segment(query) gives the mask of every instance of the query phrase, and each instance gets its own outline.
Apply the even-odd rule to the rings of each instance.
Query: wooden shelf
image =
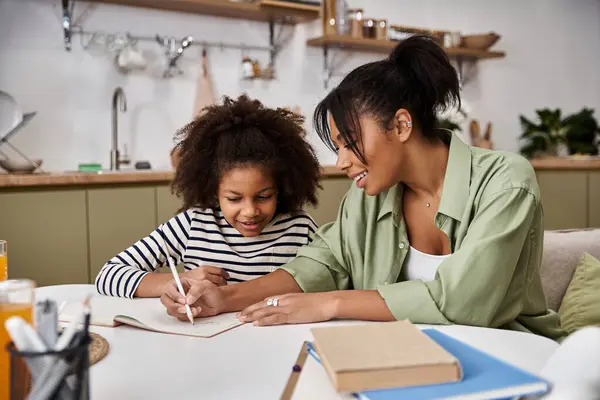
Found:
[[[308,46],[337,48],[350,50],[370,52],[389,54],[398,43],[397,41],[383,40],[364,38],[361,39],[343,36],[324,36],[307,40]],[[505,56],[505,52],[495,51],[482,51],[463,48],[446,48],[445,50],[449,57],[456,58],[460,57],[472,59],[478,59],[501,58]]]
[[[289,24],[293,24],[311,21],[319,18],[320,7],[274,0],[264,0],[253,3],[234,2],[226,0],[89,0],[94,2],[155,9],[180,12],[201,14],[236,19],[241,19],[259,21],[279,21]]]

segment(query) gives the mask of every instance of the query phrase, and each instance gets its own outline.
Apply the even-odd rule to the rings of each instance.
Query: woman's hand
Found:
[[[295,293],[272,297],[248,307],[241,312],[239,317],[242,322],[252,322],[258,326],[276,325],[285,324],[297,324],[327,321],[332,319],[336,316],[337,308],[337,300],[334,295],[335,292],[326,292],[324,293]]]
[[[180,279],[186,297],[181,295],[174,280],[171,281],[164,286],[161,298],[161,302],[165,307],[168,314],[180,320],[184,321],[188,320],[185,309],[185,304],[189,304],[194,317],[204,317],[213,316],[221,313],[224,306],[224,296],[220,287],[207,280],[196,280],[182,275]]]
[[[201,266],[194,269],[185,272],[180,275],[180,277],[188,277],[194,280],[208,280],[218,286],[227,285],[227,279],[229,278],[229,274],[223,269],[218,267],[210,266]]]

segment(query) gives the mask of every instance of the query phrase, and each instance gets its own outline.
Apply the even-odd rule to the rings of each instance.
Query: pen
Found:
[[[170,256],[167,251],[167,260],[175,281],[179,292],[185,299],[185,293],[182,286],[178,273],[174,264]],[[189,305],[185,304],[186,313],[190,321],[194,326],[194,319]],[[166,250],[168,249],[164,236],[164,223],[163,228],[160,232],[162,240]]]
[[[91,296],[86,296],[82,303],[83,310],[81,315],[75,316],[63,331],[56,342],[54,349],[56,351],[61,351],[65,349],[70,345],[73,338],[77,332],[77,328],[79,324],[83,323],[85,325],[87,317],[89,325],[89,303],[91,300]]]
[[[45,300],[37,303],[36,306],[36,321],[39,333],[49,349],[52,349],[55,345],[57,338],[58,327],[57,324],[57,308],[56,303],[52,300]]]
[[[83,331],[84,335],[83,340],[87,340],[89,336],[89,328],[91,316],[90,305],[89,306],[90,300],[90,296],[87,296],[83,303]]]

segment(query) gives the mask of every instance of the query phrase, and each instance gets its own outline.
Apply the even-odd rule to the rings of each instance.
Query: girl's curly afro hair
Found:
[[[235,99],[224,96],[222,104],[215,104],[204,108],[197,118],[180,130],[176,135],[177,143],[173,151],[178,153],[179,159],[172,185],[173,192],[183,200],[183,210],[193,207],[206,208],[218,208],[218,186],[223,175],[233,168],[248,166],[259,166],[272,173],[279,191],[277,213],[286,213],[300,210],[306,202],[316,206],[320,175],[320,167],[314,150],[304,138],[306,133],[303,127],[304,118],[284,108],[271,109],[264,106],[260,101],[251,99],[244,94]]]

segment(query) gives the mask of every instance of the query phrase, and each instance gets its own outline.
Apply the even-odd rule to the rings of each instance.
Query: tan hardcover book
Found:
[[[314,339],[314,346],[337,392],[351,392],[367,390],[435,384],[460,381],[462,377],[462,369],[457,359],[408,321],[391,322],[325,327],[311,329]]]

